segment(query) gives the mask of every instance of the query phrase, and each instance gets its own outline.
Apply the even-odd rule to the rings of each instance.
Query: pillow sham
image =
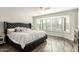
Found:
[[[7,29],[7,33],[15,32],[15,28],[10,28],[12,29]]]

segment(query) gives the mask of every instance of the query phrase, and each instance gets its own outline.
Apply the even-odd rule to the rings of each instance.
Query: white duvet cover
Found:
[[[26,30],[28,31],[20,32],[12,32],[7,34],[7,35],[11,40],[12,41],[15,43],[19,44],[19,46],[20,44],[23,50],[25,46],[25,45],[33,41],[45,36],[45,32],[44,31],[40,31],[30,30]]]

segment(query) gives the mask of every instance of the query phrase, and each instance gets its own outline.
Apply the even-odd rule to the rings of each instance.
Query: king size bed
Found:
[[[13,46],[13,47],[17,49],[17,51],[23,51],[21,52],[28,51],[26,52],[31,51],[35,48],[42,43],[46,41],[47,37],[46,33],[43,31],[41,31],[31,30],[31,24],[29,23],[25,24],[27,23],[16,23],[4,22],[4,26],[5,40],[6,44],[9,44]]]

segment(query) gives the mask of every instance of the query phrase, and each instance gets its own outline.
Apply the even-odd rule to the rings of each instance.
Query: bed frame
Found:
[[[35,48],[42,43],[46,41],[47,37],[47,36],[46,34],[43,38],[42,36],[41,38],[34,41],[28,44],[27,43],[24,49],[21,48],[21,45],[15,43],[11,41],[7,35],[7,29],[11,28],[20,27],[24,27],[32,29],[31,28],[31,24],[29,22],[28,24],[22,23],[14,23],[4,22],[4,27],[5,39],[6,44],[10,44],[11,45],[17,49],[17,51],[23,52],[27,52],[31,51]]]

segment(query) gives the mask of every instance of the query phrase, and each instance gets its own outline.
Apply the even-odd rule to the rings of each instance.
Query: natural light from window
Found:
[[[65,32],[70,33],[70,16],[56,16],[52,17],[48,17],[36,18],[34,21],[35,25],[35,29],[39,30],[43,30],[49,32]]]

